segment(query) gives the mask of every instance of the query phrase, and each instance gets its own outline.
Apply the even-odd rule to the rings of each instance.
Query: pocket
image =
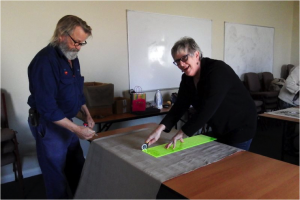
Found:
[[[70,100],[74,98],[77,93],[75,81],[73,77],[71,78],[64,78],[60,79],[60,81],[58,93],[57,100],[59,101]]]
[[[72,84],[74,82],[73,78],[63,78],[59,80],[65,85]]]
[[[37,125],[37,130],[36,128],[39,137],[44,138],[46,136],[46,132],[45,125],[41,123],[39,123],[38,127]]]

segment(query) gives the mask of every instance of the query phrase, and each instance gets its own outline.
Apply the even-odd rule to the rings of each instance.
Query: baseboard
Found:
[[[23,178],[26,178],[37,175],[42,174],[36,155],[37,154],[33,154],[31,155],[27,155],[22,158],[22,170]],[[15,181],[15,177],[12,164],[10,164],[1,167],[1,184],[10,182]]]
[[[41,171],[37,160],[36,155],[29,155],[22,158],[22,168],[23,178],[25,178],[41,174]],[[15,181],[15,177],[12,164],[10,164],[1,167],[1,184],[9,182]]]
[[[11,173],[3,176],[2,174],[1,177],[1,184],[2,184],[15,181],[15,178],[14,173]],[[27,171],[23,171],[23,178],[27,178],[33,176],[41,174],[41,171],[39,169],[35,169],[33,170]]]

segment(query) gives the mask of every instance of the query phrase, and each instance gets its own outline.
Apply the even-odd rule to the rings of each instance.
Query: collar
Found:
[[[63,53],[58,46],[55,46],[54,48],[59,56],[62,57],[64,57],[66,59],[65,55]]]
[[[54,46],[56,47],[53,47],[57,53],[58,55],[59,56],[64,59],[68,61],[68,60],[61,50],[58,46]],[[79,58],[75,58],[73,61],[77,59]],[[52,45],[50,44],[49,44],[50,46]]]

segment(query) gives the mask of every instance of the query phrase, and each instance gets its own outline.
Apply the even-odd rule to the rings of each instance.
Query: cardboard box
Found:
[[[116,114],[128,113],[131,112],[131,100],[127,98],[119,97],[115,97],[114,100],[113,109],[113,113]]]
[[[93,119],[94,118],[102,118],[113,114],[112,107],[114,99],[114,85],[110,83],[92,82],[85,82],[84,84],[83,91],[86,101],[86,105]],[[83,119],[84,119],[84,117],[80,111],[77,115],[78,118]]]
[[[86,101],[86,104],[88,108],[112,105],[114,100],[114,85],[110,83],[92,82],[85,82],[84,85],[83,90]]]
[[[108,105],[110,106],[101,106],[88,108],[89,111],[93,119],[102,118],[113,114],[113,112],[112,105]],[[81,119],[85,119],[85,118],[80,111],[79,111],[77,115],[78,118]]]

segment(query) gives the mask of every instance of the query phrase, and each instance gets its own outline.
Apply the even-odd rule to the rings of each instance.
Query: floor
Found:
[[[259,122],[258,130],[255,136],[251,145],[250,150],[252,152],[272,158],[280,160],[281,154],[281,145],[282,133],[283,127],[281,122],[276,120],[271,120],[273,119],[268,120],[260,119]],[[37,175],[24,179],[24,198],[29,199],[42,199],[46,198],[44,184],[42,175]],[[1,185],[1,199],[18,199],[23,198],[21,194],[18,182],[10,182]],[[284,154],[284,162],[286,162],[300,166],[299,165],[299,155],[294,155]],[[299,132],[299,129],[296,130]]]
[[[3,184],[1,184],[1,199],[46,199],[46,192],[44,184],[42,175],[35,175],[37,176],[32,176],[23,180],[24,182],[24,197],[22,197],[21,191],[18,182],[11,182]]]

